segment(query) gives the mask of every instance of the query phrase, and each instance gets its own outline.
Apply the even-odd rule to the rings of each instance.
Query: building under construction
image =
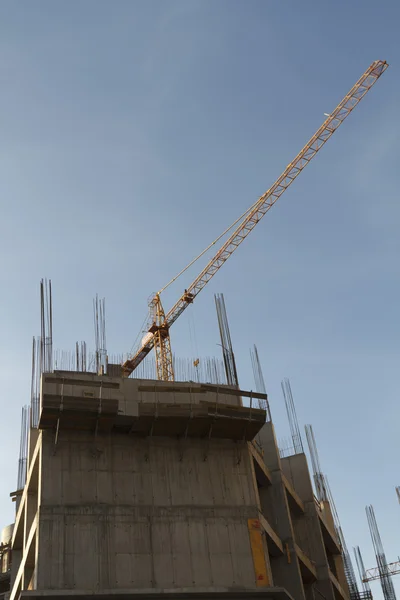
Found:
[[[53,369],[51,284],[41,283],[42,335],[33,343],[32,403],[23,409],[17,489],[12,495],[16,505],[15,523],[3,530],[0,549],[0,599],[75,597],[200,598],[251,598],[355,600],[372,596],[359,593],[327,481],[322,474],[312,428],[306,427],[315,483],[315,492],[306,459],[289,381],[281,382],[290,428],[290,441],[280,447],[276,438],[257,349],[251,352],[256,391],[240,390],[223,295],[215,296],[224,361],[208,360],[204,371],[193,365],[196,380],[171,382],[139,377],[122,377],[120,364],[110,364],[104,351],[105,333],[104,302],[94,301],[96,352],[87,358],[85,344],[77,345],[74,361],[65,354],[60,360],[67,363],[71,370]],[[183,369],[177,360],[175,370]]]
[[[26,595],[39,597],[103,595],[158,597],[161,593],[170,597],[253,597],[261,591],[264,598],[312,598],[318,590],[326,599],[349,598],[340,542],[336,534],[329,504],[315,499],[305,456],[302,452],[281,459],[272,422],[266,420],[266,411],[258,408],[258,399],[267,401],[265,396],[225,386],[132,379],[88,373],[57,371],[42,375],[38,428],[30,428],[26,485],[15,493],[18,509],[11,539],[10,600]],[[241,401],[252,397],[248,406]]]
[[[315,492],[306,460],[289,382],[282,383],[291,432],[291,444],[282,449],[277,442],[257,351],[252,353],[256,392],[240,389],[223,298],[216,297],[223,361],[176,361],[171,350],[169,328],[338,128],[386,69],[388,64],[378,60],[371,65],[270,189],[247,211],[233,233],[168,313],[164,312],[159,293],[150,301],[150,320],[136,352],[120,362],[109,360],[106,349],[104,302],[95,301],[95,354],[88,358],[85,343],[77,344],[74,355],[53,354],[51,286],[41,282],[41,335],[33,344],[31,405],[23,411],[20,458],[17,489],[11,494],[16,506],[15,523],[4,530],[0,541],[0,599],[5,600],[24,598],[55,600],[72,596],[79,599],[172,598],[243,598],[353,600],[372,595],[367,591],[359,592],[327,481],[321,473],[312,427],[307,428],[315,485]],[[143,362],[154,347],[154,364]]]

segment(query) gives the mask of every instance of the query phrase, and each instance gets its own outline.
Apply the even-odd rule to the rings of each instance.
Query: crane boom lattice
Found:
[[[400,573],[400,561],[395,561],[397,562],[390,563],[386,565],[369,569],[365,572],[365,576],[362,581],[365,582],[381,579],[382,575],[382,571],[384,571],[384,574],[389,576],[396,575]]]
[[[173,379],[172,370],[163,369],[162,365],[172,364],[172,358],[169,339],[169,328],[192,302],[195,298],[249,234],[257,224],[304,169],[376,82],[389,65],[385,61],[374,61],[320,127],[272,186],[261,196],[247,215],[219,250],[166,315],[162,323],[163,335],[154,335],[142,345],[132,358],[128,359],[122,366],[124,375],[128,376],[142,361],[156,344],[156,359],[160,365],[157,369],[158,377],[168,380]],[[159,303],[162,311],[160,298],[158,294],[154,301]]]

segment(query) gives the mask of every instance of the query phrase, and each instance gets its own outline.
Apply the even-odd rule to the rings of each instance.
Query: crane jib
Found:
[[[389,65],[386,61],[374,61],[328,117],[309,141],[286,168],[273,185],[262,195],[239,225],[210,261],[166,315],[163,325],[168,328],[172,325],[216,273],[262,218],[304,169],[376,82]],[[139,365],[155,344],[153,339],[152,342],[142,345],[132,358],[128,360],[122,365],[123,373],[128,375]],[[163,352],[171,352],[168,337],[168,347],[156,352],[156,356],[163,356]],[[168,360],[172,363],[172,354]]]

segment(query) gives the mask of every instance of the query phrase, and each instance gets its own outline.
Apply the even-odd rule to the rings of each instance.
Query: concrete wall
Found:
[[[161,401],[165,403],[178,404],[190,403],[197,404],[203,401],[215,401],[217,396],[218,404],[241,405],[241,398],[228,386],[216,386],[187,382],[166,382],[154,380],[132,379],[105,376],[101,377],[91,373],[63,372],[56,371],[55,373],[45,374],[41,381],[41,399],[44,393],[48,395],[82,398],[88,398],[101,396],[104,400],[114,399],[118,401],[118,409],[126,415],[137,414],[137,403],[156,403]],[[258,407],[258,402],[254,405]]]
[[[216,585],[231,587],[256,587],[247,522],[247,518],[258,518],[257,503],[247,446],[223,440],[194,440],[181,441],[166,438],[140,439],[121,434],[98,435],[68,431],[61,432],[55,448],[53,432],[43,431],[42,436],[38,542],[40,549],[36,572],[38,589],[83,589],[204,587]]]
[[[298,454],[281,459],[282,470],[305,505],[305,514],[301,516],[292,516],[293,529],[297,542],[310,558],[316,567],[318,575],[317,589],[327,597],[334,597],[335,590],[331,581],[331,574],[337,579],[339,584],[346,594],[349,593],[344,571],[342,554],[333,546],[333,554],[330,550],[330,545],[324,542],[321,520],[325,522],[331,531],[331,536],[338,545],[338,540],[335,532],[333,519],[329,505],[318,507],[315,501],[313,489],[305,454]]]
[[[275,557],[271,560],[271,565],[274,584],[280,586],[284,586],[296,600],[304,600],[305,596],[299,564],[295,550],[295,539],[287,496],[282,476],[281,462],[274,429],[272,422],[267,422],[259,433],[258,440],[262,447],[265,463],[271,474],[272,485],[260,491],[261,508],[263,513],[282,541],[286,550],[283,556]]]
[[[290,482],[302,501],[306,503],[306,515],[297,515],[291,514],[294,533],[296,541],[302,549],[310,558],[314,563],[319,556],[320,551],[322,554],[322,560],[326,562],[322,537],[317,520],[317,515],[312,511],[311,515],[307,515],[307,503],[311,503],[314,508],[314,495],[306,458],[304,454],[298,454],[281,459],[281,463],[282,471]]]
[[[13,536],[13,563],[11,600],[18,600],[21,590],[33,589],[45,594],[64,592],[106,593],[141,594],[166,590],[176,594],[218,589],[238,593],[265,593],[269,598],[287,597],[286,589],[295,600],[311,600],[318,591],[328,600],[338,600],[331,579],[342,563],[340,554],[328,562],[326,546],[335,554],[335,540],[322,520],[322,510],[315,503],[305,455],[280,459],[272,422],[264,423],[265,413],[243,407],[238,391],[217,386],[97,377],[88,373],[58,373],[43,376],[39,431],[31,435],[27,484],[22,495]],[[258,434],[258,445],[246,442]],[[346,594],[335,584],[341,598],[346,600]]]

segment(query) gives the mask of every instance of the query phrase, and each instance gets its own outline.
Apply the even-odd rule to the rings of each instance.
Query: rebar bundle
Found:
[[[364,593],[368,593],[371,594],[371,590],[368,581],[365,581],[366,577],[366,571],[363,560],[361,552],[359,546],[353,548],[354,553],[356,562],[358,570],[359,576]]]
[[[80,372],[86,372],[87,370],[87,351],[86,342],[82,341],[80,343],[76,342],[76,370]]]
[[[312,425],[305,425],[305,430],[307,442],[310,454],[313,472],[316,494],[320,502],[328,501],[328,493],[326,484],[324,476],[321,469],[317,447],[312,427]]]
[[[38,426],[40,409],[39,405],[40,385],[40,378],[42,373],[49,373],[53,371],[53,351],[52,294],[51,280],[42,279],[40,283],[40,304],[41,326],[41,336],[33,338],[32,353],[31,395],[30,426],[35,428]]]
[[[252,350],[250,348],[250,354],[252,365],[256,391],[261,393],[266,394],[266,388],[258,352],[256,345],[254,345]],[[271,419],[269,404],[268,400],[262,399],[258,399],[259,408],[266,411],[266,421],[270,421]]]
[[[359,592],[358,585],[355,573],[351,559],[344,537],[340,524],[337,527],[335,522],[335,527],[339,540],[341,548],[345,575],[349,590],[351,600],[358,600],[359,596]],[[335,507],[336,519],[334,520],[338,519],[336,509]],[[333,497],[332,500],[333,503]]]
[[[191,381],[199,383],[207,383],[223,385],[227,385],[223,361],[214,357],[209,357],[193,360],[189,358],[174,357],[174,367],[175,377],[177,381]],[[81,371],[97,373],[97,352],[87,351],[86,343],[82,342],[76,345],[75,351],[63,351],[57,350],[54,354],[54,362],[55,370],[60,371]],[[155,358],[150,356],[138,366],[138,367],[130,376],[130,378],[139,379],[147,379],[156,380]],[[123,363],[124,358],[122,354],[115,354],[108,357],[108,362],[115,365]]]
[[[41,343],[40,338],[33,337],[32,356],[32,364],[31,387],[31,409],[30,413],[31,417],[31,427],[36,428],[38,427],[39,417],[39,401],[40,387],[41,365],[40,355],[41,353]]]
[[[96,360],[96,370],[97,374],[105,374],[107,371],[107,361],[106,338],[106,329],[105,306],[105,298],[99,299],[97,293],[93,303],[94,324],[95,336]]]
[[[310,454],[313,472],[316,492],[318,499],[321,503],[329,503],[334,523],[334,527],[341,550],[346,580],[348,585],[351,600],[360,600],[361,598],[355,573],[349,552],[348,551],[338,514],[331,490],[327,478],[322,472],[316,442],[314,435],[313,429],[311,425],[305,425],[306,436]]]
[[[368,505],[366,509],[367,518],[377,563],[383,595],[385,600],[396,600],[396,596],[391,576],[390,576],[387,565],[387,561],[384,550],[372,505]]]
[[[27,473],[27,466],[28,444],[29,433],[30,419],[30,407],[26,405],[22,409],[21,422],[20,445],[18,465],[17,490],[23,489],[25,485]]]
[[[223,294],[215,294],[215,300],[220,336],[227,383],[238,388],[239,386],[237,371],[233,349],[230,332],[226,308]]]
[[[52,331],[52,293],[51,280],[42,279],[40,285],[41,309],[41,315],[40,360],[40,372],[52,372],[53,368],[52,365],[53,353],[52,344],[53,346]]]
[[[303,445],[294,402],[290,384],[289,379],[285,378],[281,383],[285,404],[287,414],[290,428],[294,454],[299,454],[304,452]]]

